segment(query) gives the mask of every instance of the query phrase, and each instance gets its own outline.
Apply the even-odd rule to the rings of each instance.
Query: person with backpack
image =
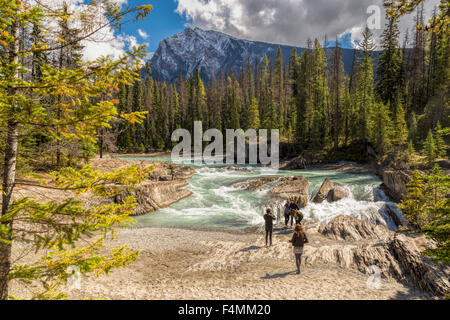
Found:
[[[265,238],[266,246],[268,245],[268,241],[270,238],[270,246],[272,246],[272,241],[273,225],[273,221],[276,219],[274,215],[273,214],[271,209],[267,209],[266,212],[265,216],[264,214],[265,226]]]
[[[304,243],[309,243],[302,225],[301,224],[297,224],[294,229],[293,238],[289,241],[292,243],[293,247],[293,252],[294,252],[297,269],[297,270],[296,274],[300,274],[301,258],[303,253]]]

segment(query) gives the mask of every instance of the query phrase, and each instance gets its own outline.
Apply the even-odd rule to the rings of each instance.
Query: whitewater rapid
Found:
[[[305,219],[318,220],[322,223],[326,223],[335,217],[341,215],[347,215],[384,225],[392,230],[396,230],[395,224],[387,212],[386,206],[401,218],[401,211],[389,199],[380,188],[381,181],[377,176],[370,174],[353,173],[324,170],[306,170],[282,171],[248,166],[231,169],[223,165],[210,166],[192,165],[197,172],[189,181],[188,189],[194,194],[169,207],[141,217],[137,217],[137,227],[147,227],[151,226],[193,228],[198,229],[242,229],[262,226],[264,222],[263,217],[264,212],[267,207],[272,208],[278,217],[277,224],[283,225],[282,202],[271,198],[268,193],[270,188],[280,182],[269,183],[254,191],[245,191],[245,181],[255,178],[270,177],[303,176],[310,181],[309,196],[311,200],[326,177],[330,178],[332,182],[339,183],[345,186],[350,192],[350,197],[337,202],[317,204],[310,202],[306,207],[302,209]],[[139,158],[139,160],[170,161],[170,158]]]

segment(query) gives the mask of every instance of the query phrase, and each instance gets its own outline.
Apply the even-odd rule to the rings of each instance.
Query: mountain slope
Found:
[[[150,61],[151,73],[152,77],[159,80],[169,82],[175,82],[180,74],[187,77],[198,68],[202,77],[207,82],[216,77],[219,73],[220,68],[230,74],[233,70],[238,73],[241,68],[248,60],[253,64],[256,58],[259,63],[265,55],[274,60],[277,52],[278,44],[274,44],[244,40],[233,37],[219,32],[188,27],[182,32],[164,40],[160,44],[157,50]],[[351,69],[353,58],[353,49],[346,49],[342,49],[345,69],[348,74]],[[294,47],[281,45],[284,63],[287,63]],[[296,48],[299,55],[306,49],[303,48]],[[330,54],[332,49],[328,49],[328,54]]]

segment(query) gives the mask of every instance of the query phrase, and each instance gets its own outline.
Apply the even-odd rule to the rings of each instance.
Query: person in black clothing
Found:
[[[300,209],[296,203],[295,202],[291,202],[290,208],[291,210],[295,210],[298,211]]]
[[[267,209],[265,216],[264,214],[265,226],[265,233],[266,247],[268,244],[268,240],[270,237],[270,246],[272,246],[272,239],[273,225],[273,221],[276,219],[274,215],[273,214],[271,209]]]
[[[308,241],[305,232],[301,224],[297,224],[294,229],[294,233],[292,238],[290,242],[292,243],[296,262],[297,270],[296,274],[300,274],[301,259],[303,251],[304,244],[309,242]]]
[[[286,228],[288,225],[290,217],[291,204],[292,203],[288,200],[285,205],[284,208],[285,224]],[[292,219],[291,221],[291,227],[292,225]]]

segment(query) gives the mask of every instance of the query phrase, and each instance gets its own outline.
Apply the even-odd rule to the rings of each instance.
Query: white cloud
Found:
[[[177,0],[178,4],[176,12],[181,15],[186,17],[194,26],[224,32],[234,36],[253,40],[300,46],[304,46],[308,38],[313,38],[323,39],[326,34],[331,39],[348,32],[352,32],[352,41],[358,40],[369,16],[366,9],[372,5],[380,6],[382,15],[381,20],[383,29],[385,21],[384,17],[383,0],[249,0]],[[411,28],[414,15],[409,15],[401,20],[400,26],[403,32],[408,28]],[[425,2],[426,15],[429,17],[434,6],[439,5],[439,0],[431,0]],[[379,36],[383,30],[375,30],[375,36]]]
[[[126,52],[124,51],[140,44],[134,36],[123,34],[117,34],[116,31],[106,27],[97,32],[85,40],[81,41],[84,47],[83,54],[83,58],[85,61],[94,60],[102,56],[109,56],[115,59],[117,59]],[[69,7],[69,11],[73,13],[72,16],[71,26],[77,28],[81,26],[77,18],[77,14],[78,14],[87,8],[87,6],[83,4],[85,0],[41,0],[40,3],[44,3],[52,8],[60,8],[65,1]],[[90,14],[94,13],[95,21],[91,21],[98,26],[105,24],[107,22],[104,9],[100,6],[95,7],[89,6],[89,12]],[[49,20],[47,23],[47,29],[51,32],[56,32],[58,29],[58,25],[56,21]],[[115,0],[117,3],[122,5],[128,2],[126,0]],[[34,0],[30,0],[30,3],[35,4]]]
[[[143,39],[147,39],[149,37],[147,33],[141,29],[138,29],[138,32],[139,36],[143,38]]]

